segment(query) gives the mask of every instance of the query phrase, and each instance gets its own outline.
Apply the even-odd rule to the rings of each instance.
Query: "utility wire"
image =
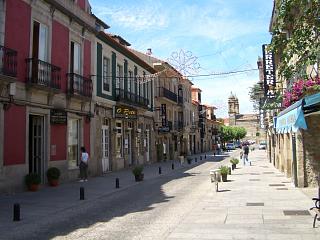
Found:
[[[228,75],[240,73],[250,72],[260,70],[258,69],[254,68],[252,69],[248,69],[235,71],[223,72],[218,73],[206,74],[193,75],[185,76],[186,77],[199,77],[214,76]]]

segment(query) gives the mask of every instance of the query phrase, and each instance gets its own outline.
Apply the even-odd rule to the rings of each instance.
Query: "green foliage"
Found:
[[[320,17],[319,19],[320,4],[320,0],[277,0],[276,2],[274,20],[272,27],[272,38],[271,49],[276,55],[280,57],[280,62],[277,68],[280,76],[288,80],[296,76],[306,79],[308,78],[306,71],[306,67],[316,64],[319,60],[320,44],[319,31],[320,33]]]
[[[242,127],[226,126],[222,126],[221,130],[222,140],[224,142],[226,142],[234,140],[234,139],[239,140],[245,137],[247,133],[246,129]]]
[[[221,175],[228,175],[229,171],[229,168],[226,166],[220,166],[220,169],[219,167]]]
[[[140,166],[135,166],[132,170],[133,175],[136,176],[141,175],[143,173],[143,169],[144,169],[142,165],[138,165]]]
[[[253,104],[254,111],[255,110],[259,110],[261,104],[261,100],[264,96],[263,90],[261,84],[257,83],[255,83],[251,88],[250,86],[249,93],[250,100]]]
[[[235,164],[235,165],[239,164],[239,159],[235,158],[232,158],[230,161],[231,164]]]
[[[60,176],[60,170],[58,168],[54,167],[50,167],[47,171],[47,173],[46,174],[48,179],[53,180],[58,180]]]
[[[41,178],[39,174],[35,173],[29,173],[31,174],[27,174],[25,177],[25,182],[27,186],[31,186],[31,185],[35,184],[37,185],[41,183]]]

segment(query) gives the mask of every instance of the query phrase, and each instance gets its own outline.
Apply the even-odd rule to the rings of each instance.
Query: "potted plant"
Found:
[[[144,176],[143,171],[143,166],[137,166],[133,168],[132,171],[132,172],[135,177],[135,181],[143,181]]]
[[[58,186],[59,183],[60,171],[58,168],[54,167],[50,167],[47,171],[47,173],[46,173],[48,181],[50,186]]]
[[[236,166],[239,162],[240,161],[236,158],[232,158],[230,161],[232,165],[232,170],[236,169]]]
[[[37,191],[39,187],[39,185],[41,182],[41,178],[39,174],[35,173],[30,173],[25,176],[25,182],[27,186],[29,191]]]
[[[220,166],[220,171],[221,177],[223,182],[227,182],[227,177],[229,170],[230,169],[226,166]]]
[[[187,161],[189,165],[190,164],[192,163],[192,158],[191,157],[187,157]]]

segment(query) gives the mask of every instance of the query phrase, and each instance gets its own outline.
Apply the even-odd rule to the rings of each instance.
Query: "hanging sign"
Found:
[[[133,108],[125,106],[115,106],[114,109],[114,117],[117,118],[136,119],[137,119],[137,110]]]
[[[262,47],[263,53],[263,59],[264,79],[264,91],[265,97],[270,99],[275,98],[276,92],[275,93],[276,83],[276,78],[275,69],[274,56],[273,52],[268,49],[268,45],[266,44],[265,43]]]
[[[50,114],[50,120],[51,124],[67,124],[67,112],[63,110],[57,109],[51,109]]]

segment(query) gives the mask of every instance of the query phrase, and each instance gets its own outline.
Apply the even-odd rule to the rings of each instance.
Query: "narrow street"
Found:
[[[243,166],[241,162],[232,175],[228,176],[229,181],[219,185],[219,192],[215,192],[209,177],[209,170],[217,167],[221,162],[213,161],[212,156],[198,165],[187,170],[183,168],[171,172],[139,183],[112,194],[101,195],[91,200],[89,195],[85,201],[81,201],[72,207],[53,212],[48,211],[38,219],[31,219],[30,225],[25,218],[20,222],[1,225],[7,229],[2,229],[2,239],[145,239],[318,239],[320,235],[320,227],[312,229],[313,216],[307,211],[313,204],[310,198],[303,194],[300,189],[294,188],[290,182],[270,164],[266,161],[265,152],[257,150],[251,153],[252,166]],[[297,211],[297,216],[284,210]],[[229,159],[225,159],[224,164],[228,163]],[[238,154],[237,150],[232,155]]]

